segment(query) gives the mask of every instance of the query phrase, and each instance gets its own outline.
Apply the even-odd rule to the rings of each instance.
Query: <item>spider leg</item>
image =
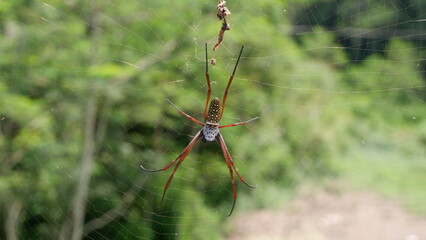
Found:
[[[217,137],[220,143],[222,150],[224,153],[225,158],[229,163],[236,173],[240,181],[246,185],[247,186],[251,188],[256,188],[256,186],[251,185],[246,182],[242,177],[238,171],[235,167],[234,163],[227,147],[223,138],[221,134],[219,133]],[[225,155],[226,153],[226,157]]]
[[[178,157],[169,164],[163,168],[162,169],[154,170],[148,170],[144,167],[142,165],[140,166],[144,171],[153,172],[163,171],[168,169],[169,168],[177,161],[178,161],[165,186],[160,204],[163,202],[166,192],[173,178],[176,171],[180,165],[181,164],[192,149],[196,142],[200,139],[202,133],[201,129],[194,137],[184,150],[180,153]]]
[[[204,113],[204,119],[207,120],[207,111],[210,98],[211,94],[211,88],[210,79],[208,71],[208,60],[207,47],[207,43],[205,43],[205,47],[206,63],[206,72],[205,74],[208,88],[207,93],[206,103]]]
[[[236,203],[237,195],[236,189],[235,182],[233,174],[232,168],[228,163],[228,167],[230,172],[232,187],[233,193],[233,203],[230,213],[229,212],[228,217],[231,216],[232,213],[234,209]]]
[[[177,163],[175,167],[166,184],[164,189],[163,194],[161,199],[160,204],[161,205],[163,201],[167,190],[173,178],[175,173],[179,166],[185,158],[187,155],[186,153],[184,156],[183,154]]]
[[[233,195],[233,204],[230,213],[227,215],[229,216],[231,215],[234,209],[236,203],[237,195],[235,181],[234,179],[232,167],[229,161],[229,157],[227,149],[224,149],[222,144],[222,140],[221,142],[219,138],[219,140],[221,144],[222,152],[223,152],[226,163],[229,169],[231,180]]]
[[[233,126],[244,125],[252,121],[259,119],[259,117],[256,117],[254,118],[244,122],[235,123],[227,125],[219,126],[218,128],[233,127]]]
[[[179,154],[177,158],[170,163],[164,167],[159,169],[153,170],[148,169],[146,168],[142,165],[140,165],[141,169],[147,172],[158,172],[163,171],[168,169],[177,161],[182,157],[186,149],[185,147],[184,151]]]
[[[228,167],[229,169],[233,193],[233,204],[230,212],[228,216],[230,216],[232,213],[234,209],[236,203],[237,195],[235,182],[233,174],[233,169],[234,169],[237,175],[241,182],[242,182],[249,187],[253,188],[255,187],[251,185],[246,182],[241,176],[235,167],[233,163],[233,161],[228,149],[220,132],[217,136],[218,141],[219,140],[222,151]]]
[[[219,118],[220,119],[221,119],[224,111],[226,99],[227,99],[228,91],[230,87],[236,71],[240,58],[244,48],[244,44],[241,48],[236,64],[228,82],[223,98],[221,112]]]
[[[168,99],[167,100],[178,112],[186,117],[191,120],[202,126],[203,126],[205,125],[193,117],[189,115],[182,111],[176,106]]]
[[[181,159],[183,160],[186,156],[191,150],[197,141],[198,140],[200,139],[202,130],[200,130],[193,138],[191,141],[183,151],[179,154],[177,158],[170,163],[164,167],[156,170],[150,170],[146,168],[142,165],[140,165],[141,169],[147,172],[156,172],[163,171],[168,169],[177,161]]]

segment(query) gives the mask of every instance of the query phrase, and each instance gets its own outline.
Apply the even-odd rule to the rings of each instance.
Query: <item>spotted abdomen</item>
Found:
[[[218,124],[220,120],[220,102],[219,98],[216,97],[212,99],[212,100],[209,107],[207,116],[207,120],[206,120],[208,124]]]

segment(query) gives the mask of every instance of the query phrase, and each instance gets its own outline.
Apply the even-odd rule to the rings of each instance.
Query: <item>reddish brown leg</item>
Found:
[[[235,123],[227,125],[219,126],[219,128],[234,127],[232,126],[244,125],[250,122],[258,119],[260,117],[256,117],[254,118],[244,122]]]
[[[163,194],[161,199],[160,204],[161,205],[163,201],[167,190],[173,178],[176,171],[182,162],[186,157],[189,152],[188,153],[182,156],[177,163],[175,167],[166,184],[164,189]]]
[[[226,99],[227,99],[228,91],[230,87],[236,71],[240,58],[244,48],[244,44],[241,48],[236,64],[228,82],[223,98],[221,111],[219,119],[221,119],[224,111]]]
[[[175,173],[179,166],[184,160],[191,150],[195,144],[200,138],[202,133],[201,129],[194,137],[184,150],[180,153],[178,157],[166,166],[160,169],[156,170],[149,170],[144,167],[141,164],[140,166],[144,171],[151,172],[155,172],[167,170],[169,168],[177,161],[178,161],[164,188],[162,199],[160,204],[161,204],[164,198],[166,192],[172,180]]]
[[[168,99],[167,100],[178,112],[186,117],[191,120],[202,126],[203,126],[205,125],[193,117],[189,115],[182,111],[176,106]]]
[[[204,116],[205,122],[207,119],[207,111],[209,102],[211,95],[211,87],[209,75],[208,70],[208,60],[207,47],[207,43],[205,43],[205,47],[206,63],[206,73],[205,73],[207,84],[208,89],[207,91],[206,106],[205,104]]]
[[[241,176],[235,167],[231,156],[223,138],[221,134],[219,133],[217,137],[219,141],[224,157],[230,172],[232,186],[233,192],[233,199],[234,199],[233,203],[232,208],[228,216],[230,216],[232,213],[236,203],[237,195],[234,177],[233,176],[233,169],[234,169],[240,181],[242,182],[249,187],[253,188],[255,187],[251,185],[246,182]]]
[[[251,188],[256,188],[256,186],[251,185],[246,182],[242,177],[238,171],[235,167],[234,163],[227,147],[223,138],[221,134],[219,133],[217,137],[219,141],[223,152],[227,154],[227,160],[232,167],[236,173],[240,181],[246,185],[247,186]]]
[[[236,203],[237,195],[236,189],[235,182],[233,174],[232,167],[228,165],[228,166],[230,173],[232,186],[233,194],[233,203],[230,213],[229,212],[228,217],[231,216],[232,213],[234,209]]]
[[[218,137],[222,150],[226,163],[229,169],[231,180],[233,195],[233,204],[230,213],[227,215],[229,216],[231,215],[235,206],[236,201],[237,197],[236,187],[231,164],[229,161],[229,152],[228,152],[224,143],[218,135]]]

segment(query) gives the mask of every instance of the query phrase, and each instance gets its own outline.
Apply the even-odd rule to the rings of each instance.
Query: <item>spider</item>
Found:
[[[211,93],[210,76],[209,78],[208,67],[207,44],[205,44],[206,62],[206,73],[205,73],[208,89],[206,103],[204,111],[204,116],[205,124],[199,121],[193,117],[183,112],[168,99],[167,100],[179,113],[198,124],[202,126],[202,127],[182,152],[177,157],[177,158],[161,169],[155,170],[150,170],[141,165],[142,170],[149,172],[155,172],[164,171],[170,168],[173,164],[177,163],[165,186],[160,204],[162,203],[170,184],[176,171],[194,146],[200,138],[204,142],[213,142],[217,139],[219,141],[224,157],[230,173],[233,195],[233,204],[229,216],[231,215],[234,209],[237,197],[236,188],[233,173],[234,170],[240,181],[250,188],[254,188],[256,187],[247,183],[242,177],[236,168],[232,159],[231,155],[219,130],[221,128],[231,127],[240,125],[244,125],[259,118],[260,117],[256,117],[247,121],[235,123],[227,125],[219,125],[219,121],[221,120],[224,110],[225,104],[230,86],[234,77],[240,58],[244,48],[244,44],[241,48],[236,64],[230,77],[223,97],[222,104],[220,102],[219,98],[215,97],[209,104]]]

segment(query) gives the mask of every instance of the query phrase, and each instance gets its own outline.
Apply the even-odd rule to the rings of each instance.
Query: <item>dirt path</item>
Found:
[[[390,200],[376,193],[368,191],[339,191],[332,193],[321,190],[309,190],[299,195],[293,204],[286,209],[281,211],[265,210],[238,216],[233,221],[233,230],[228,237],[229,240],[276,240],[280,239],[293,240],[426,240],[426,218],[407,213],[396,201]]]

